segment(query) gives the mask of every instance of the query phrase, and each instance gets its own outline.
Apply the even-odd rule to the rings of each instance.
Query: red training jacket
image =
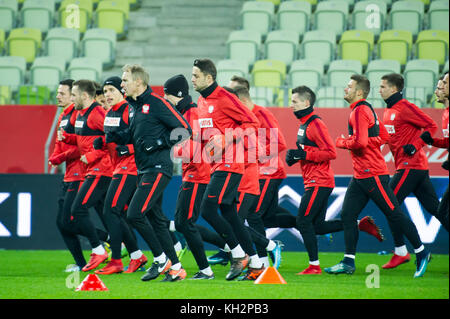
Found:
[[[444,111],[442,117],[442,122],[441,126],[442,128],[443,138],[435,138],[433,139],[433,143],[432,145],[439,148],[449,148],[449,107],[447,107]]]

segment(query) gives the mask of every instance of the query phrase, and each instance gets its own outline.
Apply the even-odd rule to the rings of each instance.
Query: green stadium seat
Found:
[[[124,0],[108,0],[99,2],[98,6],[95,12],[96,27],[104,29],[112,29],[116,32],[118,40],[125,38],[128,30],[129,6],[128,1]]]
[[[11,99],[12,95],[11,88],[8,86],[0,86],[0,105],[4,105],[9,104],[11,103]]]
[[[405,65],[409,59],[411,55],[413,42],[413,37],[411,31],[399,30],[386,30],[381,33],[377,44],[378,50],[378,58],[381,59],[395,60],[399,61],[401,65]]]
[[[282,107],[288,106],[291,104],[292,94],[292,89],[286,89],[281,88],[277,89],[275,101],[275,106]]]
[[[297,57],[299,42],[299,35],[297,32],[285,30],[277,30],[269,33],[267,36],[265,43],[265,58],[271,60],[278,60],[282,61],[289,66]]]
[[[83,38],[81,42],[81,55],[87,57],[92,57],[97,58],[101,60],[103,64],[103,68],[108,68],[113,66],[115,61],[116,41],[116,33],[114,30],[110,29],[93,28],[86,31]]]
[[[374,35],[371,31],[361,30],[350,30],[344,32],[341,37],[339,44],[340,57],[345,60],[359,60],[365,67],[372,58],[372,53],[374,45]]]
[[[336,37],[334,32],[327,30],[317,30],[313,31],[310,31],[305,34],[300,46],[303,59],[317,59],[321,61],[324,65],[328,65],[335,57],[335,53]]]
[[[448,58],[449,44],[449,32],[441,30],[425,30],[419,33],[416,43],[416,54],[417,58],[422,59],[433,59],[437,61],[439,65],[443,65]]]
[[[59,83],[62,79],[65,72],[66,61],[62,57],[52,56],[48,56],[44,57],[37,57],[33,63],[30,69],[30,84],[37,86],[44,86],[48,87],[52,91],[56,91]]]
[[[3,53],[3,52],[5,45],[5,31],[2,29],[0,29],[0,55],[4,54]]]
[[[429,29],[434,30],[440,30],[449,31],[449,0],[443,0],[441,1],[432,1],[430,5],[428,13]]]
[[[356,2],[351,18],[352,18],[352,28],[356,30],[365,30],[373,32],[377,38],[384,29],[385,23],[387,15],[387,5],[384,1],[380,0],[368,0]]]
[[[25,58],[27,63],[30,64],[34,61],[35,57],[39,55],[41,47],[42,37],[42,32],[38,29],[22,28],[12,29],[7,39],[7,54],[13,56],[21,56]]]
[[[315,28],[318,30],[328,30],[332,31],[337,35],[339,35],[347,29],[347,19],[349,11],[349,7],[348,3],[344,1],[334,0],[328,1],[321,1],[319,2],[315,11]]]
[[[68,28],[73,28],[78,29],[80,33],[84,33],[89,27],[90,29],[93,13],[93,0],[63,0],[60,6],[59,11],[59,22],[61,27]]]
[[[261,1],[272,2],[275,6],[279,6],[281,2],[281,0],[255,0],[257,1]]]
[[[49,31],[45,39],[44,44],[44,51],[46,56],[55,56],[64,58],[65,62],[69,63],[71,59],[72,59],[78,55],[78,46],[80,39],[80,30],[73,28],[53,28],[49,30]]]
[[[264,35],[268,33],[272,28],[274,18],[275,8],[274,4],[270,2],[260,1],[246,1],[244,2],[240,15],[241,13],[242,28],[245,30],[251,30],[256,31]]]
[[[251,72],[253,85],[259,87],[269,87],[276,88],[282,86],[284,83],[287,68],[285,63],[281,61],[275,60],[260,60],[256,61]]]
[[[10,86],[13,91],[16,91],[20,85],[24,84],[26,71],[26,61],[24,57],[18,56],[5,56],[0,58],[0,72],[3,76],[0,76],[0,86]]]
[[[375,86],[372,86],[368,96],[367,99],[368,102],[375,108],[384,108],[386,105],[385,101],[382,98],[379,93],[379,87]]]
[[[390,21],[391,29],[398,30],[406,30],[411,32],[414,36],[418,34],[422,29],[423,20],[424,12],[424,5],[422,1],[416,0],[403,0],[401,1],[397,1],[393,3],[390,13]]]
[[[403,97],[412,103],[421,108],[427,106],[427,98],[426,89],[422,87],[405,87],[403,91]]]
[[[434,60],[417,59],[415,60],[411,60],[406,64],[405,69],[403,73],[405,80],[405,87],[414,87],[425,88],[425,92],[428,97],[434,92],[435,85],[437,81],[439,74],[439,66],[438,62]]]
[[[344,99],[344,87],[321,87],[317,93],[317,99],[315,105],[321,108],[343,108],[348,107],[348,103]]]
[[[49,29],[53,27],[55,8],[55,0],[26,0],[23,5],[20,11],[21,20],[24,28],[30,28],[39,29],[42,33],[46,33]]]
[[[51,90],[45,86],[40,86],[26,85],[20,87],[16,98],[16,104],[25,105],[40,105],[49,104],[53,103]]]
[[[401,74],[401,67],[400,63],[396,60],[385,60],[380,59],[376,60],[371,60],[367,66],[365,74],[371,83],[371,87],[378,87],[381,81],[381,77],[387,74],[394,73]]]
[[[304,59],[300,60],[297,60],[292,63],[290,70],[288,74],[288,80],[289,86],[293,88],[297,87],[301,85],[305,85],[309,87],[313,90],[317,89],[321,86],[323,73],[324,73],[324,65],[322,61],[313,59]]]
[[[275,91],[274,88],[266,87],[250,87],[249,93],[251,98],[254,103],[260,106],[268,107],[269,106],[273,106],[274,102]]]
[[[350,80],[350,77],[354,74],[362,74],[362,70],[363,68],[361,62],[357,60],[333,60],[330,64],[327,74],[327,81],[329,87],[345,87]]]
[[[226,44],[227,48],[227,55],[229,59],[236,60],[243,60],[252,65],[256,60],[260,58],[260,50],[262,39],[261,35],[259,32],[248,30],[237,30],[230,33]]]
[[[8,32],[17,26],[18,3],[17,0],[0,0],[0,29],[2,29],[6,32]]]
[[[297,32],[302,35],[309,30],[310,23],[309,18],[311,16],[312,8],[311,4],[306,1],[286,1],[281,3],[277,13],[277,21],[279,30],[288,30],[292,31]]]
[[[243,60],[232,60],[228,59],[226,60],[220,60],[217,64],[217,75],[216,80],[219,85],[223,86],[227,86],[231,78],[235,75],[240,76],[246,78],[248,77],[249,66],[247,62]]]
[[[102,61],[95,58],[80,57],[72,60],[67,70],[69,79],[70,78],[75,80],[86,79],[94,81],[100,82],[101,77],[102,73]]]
[[[304,1],[309,2],[312,6],[316,6],[319,0],[291,0],[294,1],[298,1],[302,2]]]

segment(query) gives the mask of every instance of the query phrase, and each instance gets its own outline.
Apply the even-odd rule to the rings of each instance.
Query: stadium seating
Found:
[[[427,98],[426,89],[422,87],[408,87],[404,88],[403,93],[404,98],[411,102],[419,107],[424,107],[427,103]]]
[[[109,29],[113,29],[116,33],[118,39],[122,39],[126,37],[126,34],[128,30],[129,4],[127,0],[104,0],[99,3],[94,15],[95,24],[98,28]]]
[[[340,40],[339,44],[340,58],[348,60],[357,60],[361,62],[363,66],[366,66],[372,57],[372,53],[374,45],[374,35],[371,31],[361,30],[348,30],[343,33]]]
[[[23,27],[28,28],[32,28],[39,29],[42,33],[46,33],[53,25],[55,9],[55,0],[26,0],[23,4],[20,14],[23,25]]]
[[[372,86],[368,96],[367,99],[368,102],[375,108],[384,108],[386,104],[382,98],[379,93],[379,87],[377,86]]]
[[[23,105],[40,105],[53,103],[52,99],[52,95],[50,89],[45,86],[24,85],[20,87],[16,97],[17,103]]]
[[[103,68],[108,68],[113,66],[115,60],[116,42],[116,33],[114,30],[110,29],[93,28],[87,30],[81,42],[81,55],[87,57],[92,57],[97,58],[103,62]]]
[[[6,56],[4,57],[0,57],[0,69],[2,76],[0,76],[0,85],[9,85],[13,91],[17,90],[20,85],[24,84],[26,69],[26,61],[24,57],[18,56]]]
[[[63,57],[48,56],[46,57],[37,57],[34,61],[30,69],[30,84],[37,86],[44,86],[48,87],[51,91],[55,91],[60,81],[61,81],[66,68],[66,62]]]
[[[2,85],[4,86],[0,86],[0,105],[5,105],[11,103],[12,92],[10,87],[6,85]]]
[[[292,63],[290,70],[288,74],[288,82],[289,86],[293,88],[297,87],[301,85],[305,85],[309,87],[313,90],[317,89],[321,86],[323,73],[324,73],[324,64],[320,60],[310,59],[305,59],[301,60],[297,60]]]
[[[365,74],[371,83],[371,87],[378,87],[380,83],[382,76],[391,73],[401,73],[401,67],[400,63],[396,60],[372,60],[367,66]]]
[[[249,93],[252,100],[255,104],[262,106],[273,106],[274,100],[274,88],[264,87],[256,87],[252,86],[250,89]]]
[[[317,6],[315,13],[315,26],[317,30],[328,30],[333,31],[337,35],[339,35],[346,30],[347,26],[347,18],[349,11],[349,4],[345,1],[332,0],[328,1],[320,1]]]
[[[432,1],[430,5],[428,13],[429,29],[434,30],[440,30],[449,31],[449,0],[442,0],[444,1],[438,0],[440,1]]]
[[[227,86],[232,76],[235,75],[247,78],[248,74],[249,66],[247,62],[242,60],[231,60],[220,60],[217,64],[217,75],[216,80],[219,85],[223,86]]]
[[[312,13],[312,7],[310,3],[306,1],[286,1],[282,2],[277,13],[277,22],[279,30],[289,30],[294,32],[298,32],[301,36],[302,35],[309,30],[311,11]]]
[[[80,30],[73,28],[58,28],[60,27],[50,29],[44,41],[44,54],[47,56],[53,56],[62,57],[68,65],[69,61],[78,55],[78,48],[80,37]]]
[[[402,0],[393,2],[390,14],[390,20],[391,28],[395,30],[406,30],[411,32],[414,36],[418,34],[422,29],[423,20],[424,12],[424,2],[417,0]]]
[[[363,68],[361,62],[357,60],[333,60],[330,64],[327,74],[327,78],[328,86],[333,87],[345,87],[350,80],[350,77],[354,74],[362,74],[362,70]]]
[[[255,31],[243,30],[238,30],[230,33],[226,44],[227,48],[227,55],[229,59],[236,60],[243,60],[252,65],[260,56],[261,38],[261,34]]]
[[[378,55],[377,55],[379,59],[386,59],[395,60],[399,61],[401,65],[405,65],[409,59],[412,51],[413,39],[412,33],[410,31],[398,30],[386,30],[381,33],[377,44],[378,50]]]
[[[286,73],[286,65],[284,62],[276,60],[260,60],[256,61],[251,72],[252,80],[254,86],[278,88],[284,84]]]
[[[354,9],[352,15],[352,29],[358,30],[362,30],[371,31],[377,38],[384,29],[385,24],[387,15],[387,4],[382,0],[367,0],[365,1],[359,1],[355,3]]]
[[[443,65],[448,58],[449,38],[449,32],[441,30],[425,30],[419,33],[416,43],[416,54],[417,58],[422,59],[433,59],[437,61],[439,65]]]
[[[4,54],[3,53],[4,48],[5,44],[5,34],[4,30],[0,29],[0,55]]]
[[[344,87],[321,87],[317,93],[317,99],[315,104],[318,107],[324,108],[328,107],[333,108],[333,107],[340,108],[348,107],[348,103],[344,99]]]
[[[100,82],[102,73],[102,61],[95,58],[80,57],[72,60],[67,70],[69,78],[76,80],[83,79],[88,79],[94,81]]]
[[[12,29],[7,39],[7,54],[11,56],[20,56],[24,57],[29,65],[33,62],[36,56],[39,55],[41,47],[42,37],[41,31],[37,29],[23,28]]]
[[[17,26],[17,20],[18,4],[17,0],[0,0],[0,29],[2,29],[6,32],[8,32]]]
[[[285,30],[277,30],[269,33],[265,42],[265,58],[271,60],[278,60],[282,61],[289,66],[297,57],[299,42],[299,35],[297,32]]]
[[[242,29],[256,31],[264,35],[268,33],[272,29],[272,25],[274,20],[275,6],[272,2],[260,1],[246,1],[243,5],[241,12]]]
[[[93,4],[92,0],[63,0],[60,6],[59,11],[59,23],[61,27],[68,28],[74,28],[80,31],[80,33],[84,33],[91,25],[92,18],[93,14]]]
[[[439,74],[439,67],[438,62],[434,60],[417,59],[415,60],[411,60],[406,64],[405,69],[403,74],[405,79],[405,87],[412,88],[425,88],[425,93],[428,97],[433,93]]]
[[[306,59],[319,59],[324,65],[328,65],[335,57],[335,33],[331,31],[327,30],[317,30],[313,31],[310,31],[305,34],[300,46],[302,52],[301,56]]]

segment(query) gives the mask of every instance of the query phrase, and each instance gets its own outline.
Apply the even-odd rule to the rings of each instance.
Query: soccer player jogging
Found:
[[[75,124],[74,134],[68,134],[64,131],[61,137],[66,143],[77,145],[80,153],[80,161],[86,164],[85,174],[85,179],[74,200],[72,207],[72,215],[82,234],[87,237],[92,248],[91,258],[82,270],[86,272],[95,268],[108,258],[108,254],[100,242],[99,236],[89,215],[88,208],[93,207],[100,213],[103,208],[104,196],[111,180],[112,172],[112,167],[109,155],[106,150],[101,149],[97,150],[93,147],[93,141],[99,137],[104,137],[103,124],[106,112],[95,100],[95,87],[92,81],[86,80],[80,80],[73,83],[72,92],[72,98],[75,108],[78,112]]]
[[[335,186],[334,175],[329,162],[336,158],[336,151],[325,124],[314,111],[315,95],[311,89],[305,86],[300,86],[292,90],[291,106],[294,113],[301,123],[297,134],[297,148],[288,150],[286,156],[286,162],[290,167],[299,161],[304,181],[305,192],[302,197],[297,216],[297,228],[300,232],[309,257],[309,266],[298,275],[321,274],[321,270],[318,255],[318,249],[316,235],[321,235],[336,232],[343,230],[343,222],[338,219],[325,221],[325,217],[329,198]],[[371,218],[366,216],[359,223],[359,228],[368,232],[381,241],[382,236]]]
[[[200,209],[202,217],[223,237],[231,250],[232,258],[231,268],[225,279],[230,280],[236,279],[248,265],[249,257],[240,245],[235,232],[245,232],[243,221],[238,217],[236,210],[237,192],[245,167],[242,151],[244,142],[251,143],[251,137],[234,135],[238,128],[244,132],[248,129],[256,129],[258,125],[257,120],[252,113],[243,106],[237,97],[218,86],[215,80],[217,72],[214,63],[207,59],[199,59],[194,61],[192,72],[192,81],[194,89],[201,93],[198,102],[198,109],[199,125],[201,132],[202,142],[206,142],[204,148],[207,156],[211,156],[212,161],[211,168],[211,179],[206,189]],[[219,215],[217,211],[219,207],[223,216]],[[234,136],[229,135],[231,130]],[[250,247],[245,248],[249,251]],[[236,152],[237,148],[240,152]]]
[[[442,122],[441,126],[442,128],[443,138],[439,138],[433,137],[427,132],[422,133],[421,137],[425,143],[440,148],[444,148],[449,149],[449,77],[447,72],[438,82],[437,87],[435,91],[436,96],[439,103],[443,103],[446,107],[442,115]],[[439,204],[437,215],[442,217],[447,226],[447,230],[448,232],[449,204],[449,188],[448,185]],[[449,169],[449,160],[447,154],[447,160],[443,161],[442,168],[448,171]]]
[[[431,256],[430,252],[424,247],[414,224],[401,210],[395,195],[389,185],[389,174],[385,160],[379,147],[389,140],[389,135],[384,126],[378,119],[376,113],[366,99],[370,91],[370,82],[366,77],[354,74],[345,89],[344,99],[350,104],[351,111],[348,123],[349,138],[337,137],[336,142],[336,147],[350,150],[354,174],[348,186],[344,199],[341,215],[344,228],[345,252],[344,259],[336,265],[325,269],[325,272],[332,274],[353,274],[355,270],[355,258],[358,236],[357,217],[371,198],[393,226],[405,235],[413,247],[416,254],[416,262],[417,266],[414,277],[420,277],[424,275]]]
[[[201,142],[198,138],[199,134],[197,106],[193,101],[189,93],[189,87],[186,78],[182,75],[177,75],[167,80],[164,85],[164,98],[173,104],[189,123],[193,131],[192,138],[181,143],[174,147],[174,157],[181,157],[183,161],[182,166],[182,184],[179,191],[176,205],[175,216],[175,229],[183,234],[198,266],[200,270],[191,278],[195,280],[210,279],[214,279],[214,274],[207,260],[201,235],[195,224],[200,214],[200,206],[206,187],[210,180],[210,165],[202,160],[201,155]]]
[[[137,189],[132,198],[127,213],[127,219],[143,238],[151,250],[154,256],[154,261],[141,280],[146,281],[155,279],[162,273],[167,273],[163,281],[172,281],[183,280],[186,276],[186,272],[179,261],[175,251],[168,227],[169,221],[162,211],[163,192],[172,177],[173,169],[173,163],[170,157],[170,150],[173,145],[189,137],[192,132],[188,123],[175,108],[162,98],[154,93],[149,86],[149,74],[140,65],[124,65],[121,85],[127,96],[127,101],[133,107],[134,112],[128,129],[120,131],[111,132],[107,134],[107,142],[114,142],[120,145],[133,144],[136,164],[138,172],[138,184]],[[181,129],[182,138],[171,138],[171,132],[176,129]]]
[[[413,193],[429,213],[437,217],[443,226],[448,230],[448,226],[437,213],[439,201],[429,176],[428,161],[423,147],[426,143],[419,137],[424,130],[432,136],[437,131],[437,126],[433,120],[415,105],[403,98],[402,91],[404,87],[404,79],[400,74],[392,73],[382,76],[379,91],[381,96],[385,101],[387,105],[383,115],[383,122],[390,136],[388,144],[394,158],[396,171],[390,182],[390,186],[396,196],[398,202],[401,206],[408,194]],[[395,227],[390,225],[394,240],[395,247],[394,254],[390,261],[383,266],[384,269],[394,268],[410,260],[410,256],[407,250],[402,234],[394,231]]]
[[[107,191],[103,211],[104,219],[110,236],[111,260],[104,268],[94,271],[98,274],[107,274],[120,273],[124,269],[121,258],[121,245],[123,240],[131,258],[130,263],[125,273],[131,273],[136,271],[140,267],[146,264],[147,259],[138,248],[136,239],[130,227],[125,218],[125,208],[129,203],[136,189],[137,181],[137,170],[134,158],[134,149],[132,144],[124,145],[118,145],[114,143],[109,143],[105,144],[102,137],[98,137],[94,142],[94,149],[108,148],[109,153],[114,170],[112,180]],[[104,129],[106,134],[119,130],[126,130],[129,126],[129,115],[132,110],[125,100],[121,91],[121,78],[115,76],[107,79],[103,85],[103,91],[107,104],[111,106],[107,112],[104,122]]]
[[[80,242],[71,222],[71,206],[80,186],[84,179],[84,165],[80,160],[80,154],[77,146],[64,143],[56,139],[54,150],[52,154],[49,158],[49,164],[55,167],[65,162],[66,166],[60,195],[58,201],[57,227],[60,232],[67,247],[75,260],[76,266],[72,269],[68,269],[68,271],[80,270],[87,264],[83,254]],[[74,126],[77,113],[71,100],[71,91],[74,80],[70,79],[60,81],[56,97],[59,107],[64,108],[58,119],[58,130],[61,129],[69,133],[74,133]]]

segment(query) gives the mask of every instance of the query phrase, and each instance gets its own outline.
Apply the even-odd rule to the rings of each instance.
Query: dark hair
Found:
[[[59,85],[64,85],[69,87],[69,90],[71,90],[73,85],[74,81],[73,79],[63,79],[65,80],[61,80],[59,83]]]
[[[370,92],[370,82],[367,77],[357,74],[355,74],[351,76],[351,80],[354,80],[356,83],[356,89],[358,90],[362,90],[363,92],[363,98],[366,99]]]
[[[300,98],[304,100],[308,100],[310,102],[310,106],[314,106],[316,100],[316,96],[315,94],[309,87],[305,86],[301,86],[297,87],[292,90],[292,94],[298,94]]]
[[[216,80],[217,72],[217,70],[213,62],[209,59],[196,59],[193,64],[194,66],[199,68],[201,72],[207,75],[211,75],[214,81]]]
[[[394,86],[396,87],[398,91],[402,91],[404,87],[404,79],[402,75],[401,74],[393,73],[392,73],[384,75],[381,79],[384,80],[386,80],[389,85],[390,86]]]
[[[89,80],[78,80],[73,83],[73,86],[78,86],[79,90],[82,92],[86,92],[90,97],[94,98],[96,94],[96,88],[94,82]]]
[[[235,91],[236,90],[227,86],[223,86],[223,90],[224,89],[230,93],[231,93],[238,97],[237,92]]]
[[[234,92],[235,90],[236,94],[239,98],[243,97],[246,98],[250,98],[250,95],[249,90],[246,86],[242,85],[236,85],[238,86],[234,87]]]
[[[243,86],[247,88],[248,91],[250,89],[250,85],[248,80],[243,77],[235,75],[233,75],[231,79],[231,81],[236,82],[241,86]]]

